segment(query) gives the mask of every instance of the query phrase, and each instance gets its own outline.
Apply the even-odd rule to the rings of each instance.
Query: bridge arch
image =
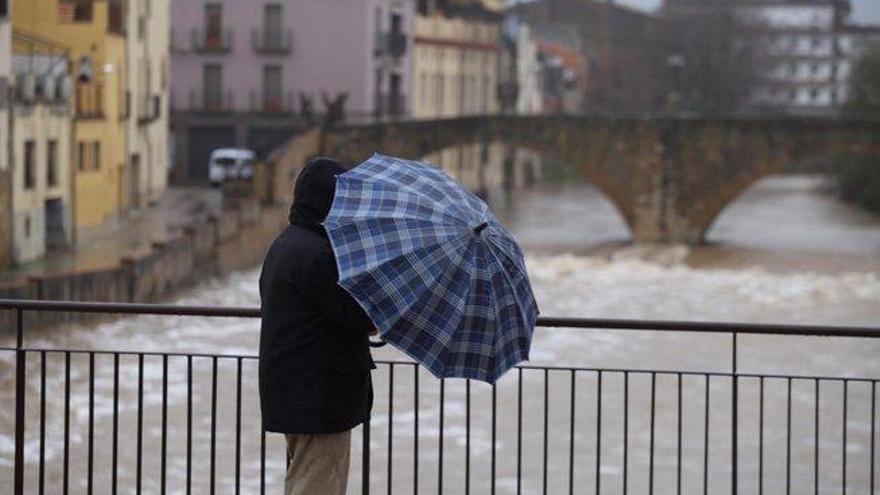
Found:
[[[789,164],[806,158],[840,152],[880,153],[880,122],[814,118],[720,118],[680,116],[503,116],[499,115],[399,122],[328,129],[322,134],[321,151],[354,164],[377,152],[412,158],[423,157],[445,148],[481,142],[501,141],[542,152],[551,152],[574,168],[599,188],[617,207],[638,242],[701,242],[715,218],[727,205],[761,177],[781,171]]]

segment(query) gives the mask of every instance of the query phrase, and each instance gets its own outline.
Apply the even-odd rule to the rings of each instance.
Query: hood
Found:
[[[310,161],[300,173],[296,181],[294,191],[294,200],[290,210],[289,219],[290,223],[310,229],[319,233],[326,234],[322,224],[331,208],[334,197],[337,176],[348,170],[337,161],[323,156]]]

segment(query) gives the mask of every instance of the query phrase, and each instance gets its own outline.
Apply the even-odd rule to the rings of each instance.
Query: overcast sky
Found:
[[[850,0],[853,6],[853,10],[851,18],[852,21],[859,24],[880,24],[880,0]],[[615,0],[619,3],[647,10],[656,9],[660,4],[662,0]]]

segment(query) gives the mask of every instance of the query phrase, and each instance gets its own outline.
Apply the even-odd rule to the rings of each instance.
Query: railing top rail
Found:
[[[880,338],[880,327],[772,324],[754,323],[688,321],[580,318],[557,317],[540,317],[537,322],[537,326],[551,328],[634,330],[734,334],[746,334]],[[187,306],[137,303],[114,303],[12,299],[0,299],[0,310],[5,309],[28,311],[39,311],[184,316],[259,318],[261,314],[259,308],[231,307]]]

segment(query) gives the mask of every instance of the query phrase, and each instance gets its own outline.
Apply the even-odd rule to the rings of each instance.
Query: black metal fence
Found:
[[[729,372],[522,365],[493,386],[464,380],[437,380],[412,362],[384,360],[375,372],[376,402],[371,423],[357,429],[361,447],[353,452],[351,493],[728,493],[875,493],[877,464],[877,383],[880,377],[740,374],[737,345],[741,334],[866,339],[880,337],[879,328],[737,324],[553,318],[541,318],[539,327],[708,333],[730,342]],[[256,393],[256,355],[75,349],[28,345],[24,337],[27,312],[48,312],[258,318],[256,309],[0,300],[0,310],[14,313],[15,344],[0,348],[0,386],[4,363],[14,363],[12,390],[0,390],[6,406],[0,413],[0,441],[9,428],[14,436],[10,460],[0,447],[0,493],[275,493],[285,470],[283,438],[262,432]],[[5,488],[4,465],[12,483]]]

